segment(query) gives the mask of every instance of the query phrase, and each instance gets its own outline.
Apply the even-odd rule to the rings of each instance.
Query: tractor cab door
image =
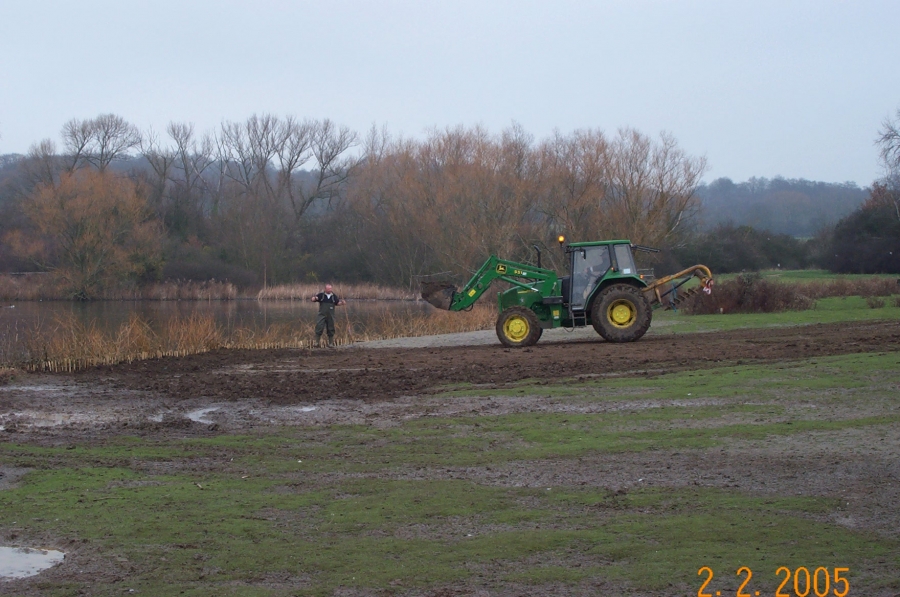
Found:
[[[598,280],[602,279],[611,266],[609,246],[603,245],[593,247],[573,248],[571,254],[572,262],[569,304],[572,311],[584,310],[586,302]]]
[[[614,246],[615,260],[615,266],[617,271],[623,275],[636,275],[637,273],[631,250],[630,245],[626,244],[619,244]]]

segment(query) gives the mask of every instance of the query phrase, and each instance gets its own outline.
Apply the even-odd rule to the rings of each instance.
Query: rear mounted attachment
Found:
[[[674,309],[701,291],[707,294],[711,294],[714,282],[709,268],[703,265],[695,265],[673,275],[656,280],[647,285],[643,290],[645,296],[654,308],[663,306],[664,310]],[[693,278],[699,278],[700,284],[684,291],[678,289]],[[664,287],[669,287],[664,292]]]

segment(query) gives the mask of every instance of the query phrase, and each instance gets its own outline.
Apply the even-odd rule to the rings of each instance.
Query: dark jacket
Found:
[[[315,302],[319,302],[319,312],[328,312],[333,311],[334,307],[337,306],[340,301],[339,297],[333,292],[330,298],[324,292],[320,292],[315,297]]]

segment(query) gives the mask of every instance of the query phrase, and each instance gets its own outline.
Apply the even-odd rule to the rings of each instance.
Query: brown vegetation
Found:
[[[43,325],[29,332],[24,355],[18,365],[28,370],[71,371],[93,366],[170,356],[184,356],[221,348],[250,349],[293,348],[312,348],[314,340],[314,320],[273,325],[263,328],[240,328],[230,329],[218,324],[212,317],[199,315],[170,319],[159,330],[135,314],[115,331],[104,331],[96,322],[85,324],[72,317],[61,318],[48,325]],[[365,326],[346,317],[336,320],[336,343],[342,345],[363,341],[491,329],[496,319],[496,310],[491,306],[478,305],[468,313],[425,313],[410,306],[405,312],[385,309],[370,318]]]
[[[93,298],[103,300],[231,300],[241,297],[238,288],[232,283],[213,280],[200,282],[187,280],[170,280],[163,282],[155,282],[142,285],[135,284],[114,286],[98,292]],[[71,289],[63,280],[50,273],[32,273],[23,275],[0,274],[0,301],[68,300],[72,298]]]
[[[688,301],[683,308],[686,313],[696,315],[722,313],[768,313],[792,310],[803,310],[815,307],[815,300],[800,293],[795,285],[776,282],[763,279],[759,274],[741,274],[734,279],[716,284],[711,294],[700,293]]]
[[[397,288],[392,288],[366,283],[357,283],[355,284],[335,284],[335,293],[343,299],[364,300],[418,300],[416,292]],[[323,284],[305,283],[307,284],[296,284],[272,286],[260,290],[256,298],[260,300],[308,300],[314,295],[322,291]]]
[[[129,179],[101,171],[85,170],[71,173],[63,172],[56,181],[38,184],[22,206],[32,226],[31,231],[16,230],[9,235],[9,241],[15,250],[51,271],[72,298],[93,298],[105,289],[129,280],[141,280],[160,268],[161,227],[149,211],[144,190]]]
[[[800,284],[792,284],[800,294],[813,299],[832,297],[860,296],[864,297],[877,296],[887,297],[900,291],[900,286],[895,279],[880,277],[868,277],[864,278],[840,278],[832,280],[813,282],[808,282]]]
[[[360,255],[375,278],[407,285],[418,275],[446,271],[465,278],[491,255],[531,261],[534,243],[555,247],[556,235],[562,233],[572,240],[630,238],[633,242],[654,245],[675,239],[685,232],[683,223],[697,207],[694,191],[705,168],[705,161],[687,156],[669,136],[663,135],[658,141],[631,129],[621,130],[614,139],[596,130],[578,131],[568,136],[559,135],[538,145],[518,126],[494,137],[481,128],[434,131],[425,141],[393,140],[382,134],[370,136],[365,161],[359,166],[347,194],[347,204],[355,218],[351,236],[358,246],[367,247]],[[548,266],[562,267],[559,251],[546,251]]]
[[[824,298],[858,296],[864,297],[870,308],[879,308],[885,306],[885,300],[877,297],[888,297],[898,292],[897,280],[886,278],[842,278],[802,283],[789,283],[763,279],[759,273],[740,274],[735,279],[717,283],[711,295],[697,295],[684,304],[684,311],[690,314],[775,312],[791,310],[802,310],[814,308],[816,300]]]
[[[49,274],[44,272],[15,275],[0,274],[0,301],[26,301],[65,299],[70,298],[60,280]]]

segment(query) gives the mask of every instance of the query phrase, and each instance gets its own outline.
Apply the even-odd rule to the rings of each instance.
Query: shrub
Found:
[[[764,280],[759,273],[740,274],[735,279],[716,284],[712,294],[708,295],[700,293],[684,304],[683,310],[689,314],[742,313],[768,313],[792,310],[804,310],[814,308],[816,300],[801,293],[795,285],[781,283]]]
[[[800,293],[814,299],[833,297],[862,296],[863,297],[876,296],[889,297],[897,291],[898,285],[894,279],[879,277],[859,278],[855,279],[841,278],[825,281],[811,282],[794,285]]]
[[[868,307],[874,309],[879,308],[883,308],[885,305],[885,300],[881,298],[872,296],[866,298],[866,303]]]

